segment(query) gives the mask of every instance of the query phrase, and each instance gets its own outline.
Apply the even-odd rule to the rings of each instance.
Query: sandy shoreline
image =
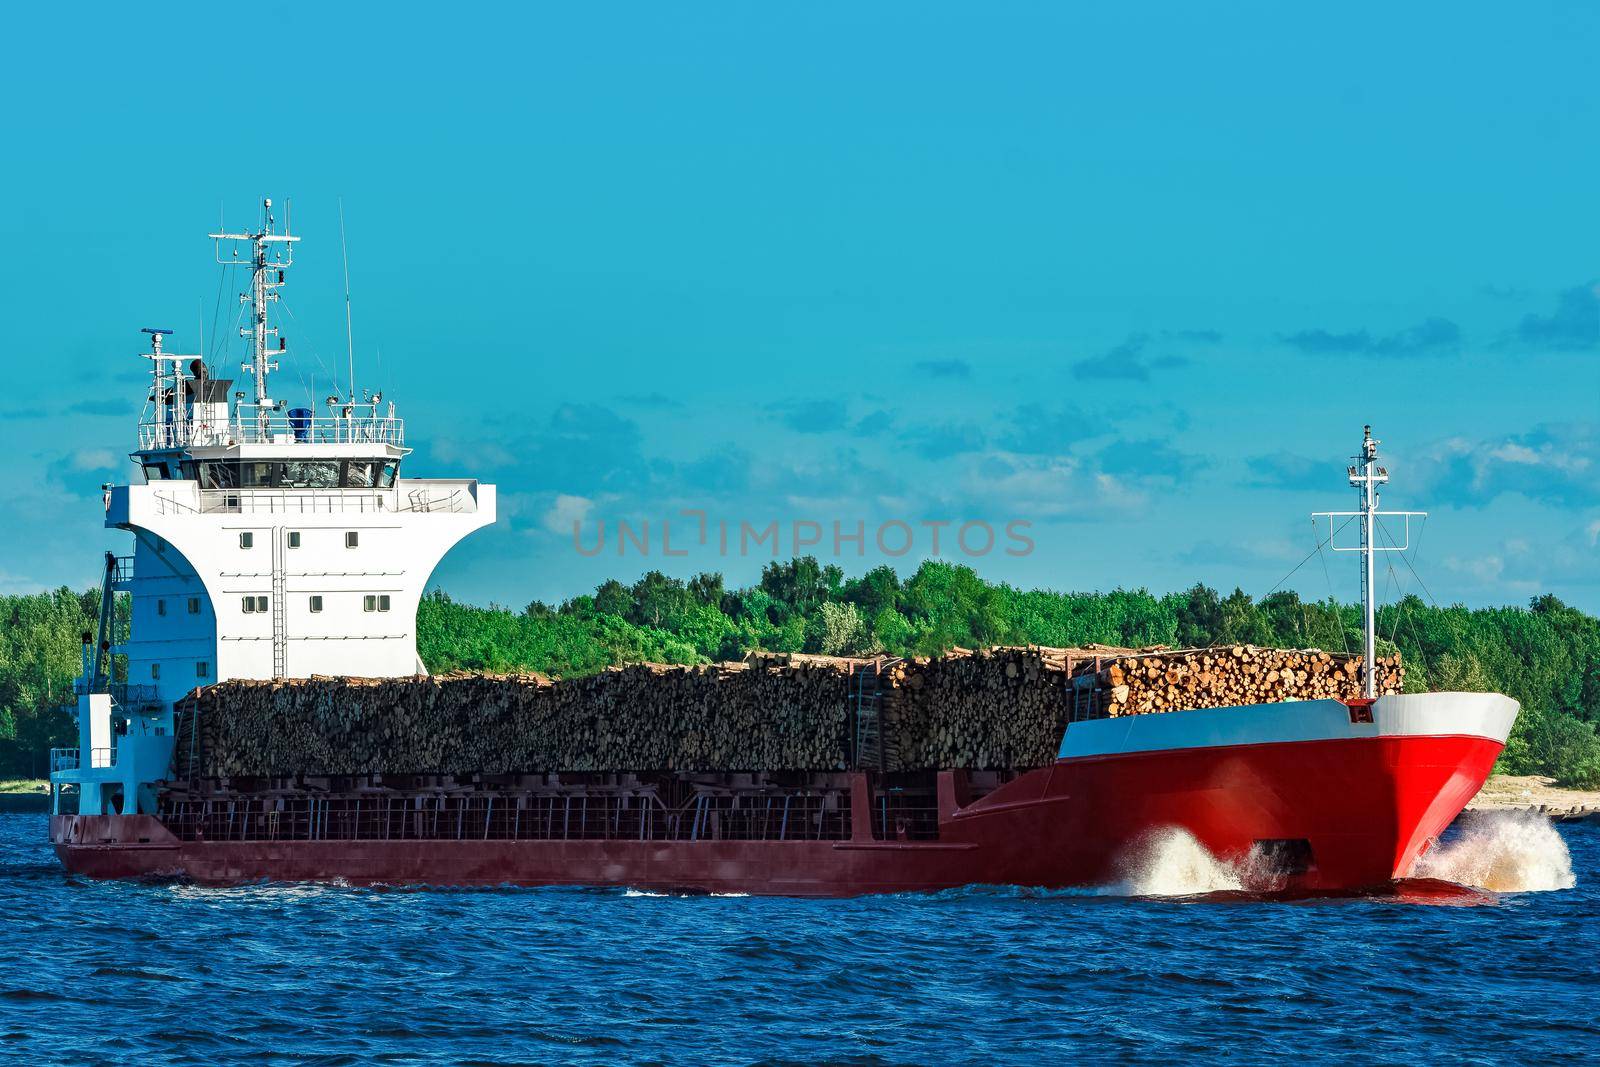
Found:
[[[1468,811],[1496,811],[1519,810],[1539,812],[1557,818],[1580,818],[1600,815],[1600,791],[1577,790],[1559,787],[1552,778],[1541,776],[1521,776],[1495,775],[1490,777],[1482,789],[1467,806]]]

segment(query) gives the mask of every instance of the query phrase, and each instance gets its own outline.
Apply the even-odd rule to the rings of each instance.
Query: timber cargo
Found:
[[[273,681],[234,680],[197,690],[177,706],[174,778],[180,781],[243,777],[496,774],[568,772],[824,772],[863,768],[893,772],[1033,769],[1053,762],[1063,731],[1072,720],[1278,701],[1357,697],[1362,687],[1360,659],[1320,651],[1231,646],[1197,650],[1099,648],[1002,647],[917,658],[854,658],[756,653],[739,662],[692,666],[636,664],[557,682],[538,675],[453,674],[399,679],[316,678]],[[1380,694],[1400,692],[1404,675],[1396,657],[1378,660]]]

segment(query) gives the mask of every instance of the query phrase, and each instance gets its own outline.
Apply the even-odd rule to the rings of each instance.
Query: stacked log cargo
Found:
[[[232,680],[198,690],[178,705],[175,726],[175,775],[180,778],[198,777],[463,773],[468,766],[481,773],[508,773],[528,756],[526,742],[539,728],[551,685],[542,676],[459,675],[434,677],[378,679],[318,677],[275,681]]]
[[[934,658],[874,659],[755,653],[741,662],[694,666],[637,664],[555,682],[540,676],[468,674],[392,679],[233,680],[195,691],[177,710],[176,778],[583,772],[822,772],[849,769],[865,735],[859,719],[876,717],[871,754],[853,762],[892,771],[1030,768],[1051,763],[1068,723],[1080,719],[1276,701],[1360,696],[1360,658],[1311,650],[1281,650],[1239,646],[1198,649],[1052,648],[1031,646],[952,651]],[[1378,660],[1378,692],[1400,692],[1404,673],[1396,656]]]
[[[1046,765],[1054,759],[1067,726],[1075,718],[1095,718],[1280,701],[1358,698],[1362,694],[1360,658],[1314,650],[1282,650],[1243,645],[1182,650],[1154,647],[1139,650],[1092,646],[1082,648],[1004,647],[975,652],[957,648],[944,656],[904,660],[890,668],[890,687],[884,694],[887,765],[892,771],[964,766],[973,769],[1020,769]],[[1403,673],[1397,655],[1376,660],[1379,695],[1402,691]]]
[[[933,768],[1007,769],[1044,766],[1054,760],[1071,707],[1068,683],[1074,666],[1093,662],[1092,656],[1130,652],[1124,649],[1076,649],[1001,647],[983,650],[954,649],[942,656],[901,660],[888,670],[889,686],[882,696],[887,769],[899,771]]]
[[[827,662],[815,657],[796,662],[775,658],[702,666],[631,665],[557,683],[538,676],[455,675],[396,679],[324,678],[270,681],[233,680],[196,691],[179,707],[175,772],[180,778],[428,774],[450,775],[602,771],[820,771],[846,768],[847,706],[851,661]]]
[[[1270,649],[1246,645],[1120,656],[1101,663],[1096,674],[1096,687],[1106,715],[1114,716],[1281,701],[1360,698],[1362,694],[1362,662],[1359,656],[1339,655],[1319,650]],[[1403,692],[1404,674],[1398,654],[1375,658],[1376,691],[1380,696]]]

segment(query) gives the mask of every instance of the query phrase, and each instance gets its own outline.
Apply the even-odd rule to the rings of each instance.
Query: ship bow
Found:
[[[1516,702],[1499,694],[1437,693],[1387,696],[1371,701],[1314,700],[1142,715],[1072,724],[1064,738],[1057,789],[1085,799],[1081,831],[1102,850],[1102,876],[1115,877],[1119,853],[1153,832],[1172,826],[1187,830],[1214,855],[1270,878],[1286,876],[1305,888],[1334,891],[1370,888],[1410,874],[1418,858],[1481,787],[1505,742],[1518,709]]]

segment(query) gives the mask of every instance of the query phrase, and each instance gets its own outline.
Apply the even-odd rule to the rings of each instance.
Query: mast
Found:
[[[266,438],[271,414],[277,406],[268,393],[268,374],[279,369],[278,362],[269,358],[268,337],[278,337],[278,329],[268,321],[268,305],[279,300],[277,290],[285,284],[285,271],[292,266],[292,243],[301,239],[286,233],[276,233],[271,199],[263,200],[263,220],[260,228],[254,233],[217,233],[209,234],[217,243],[217,261],[224,265],[249,265],[253,268],[250,295],[241,294],[241,302],[248,300],[251,308],[251,325],[240,328],[240,336],[252,338],[252,361],[243,365],[243,371],[254,378],[254,407],[261,434]],[[239,258],[235,252],[229,260],[220,259],[220,240],[251,241],[252,249],[249,261]],[[280,336],[275,352],[282,352],[287,344]]]
[[[152,443],[158,447],[169,447],[178,440],[183,411],[178,371],[174,359],[163,351],[163,337],[172,334],[171,329],[146,327],[140,331],[150,335],[152,349],[147,358],[151,359],[152,383],[150,398],[154,405],[155,433]],[[175,364],[170,375],[173,383],[169,386],[167,365],[170,361]]]
[[[1361,586],[1364,621],[1363,660],[1364,696],[1370,699],[1376,696],[1375,675],[1376,609],[1374,584],[1375,574],[1375,542],[1379,495],[1376,486],[1389,480],[1386,469],[1377,465],[1377,447],[1380,442],[1371,437],[1371,427],[1367,424],[1360,453],[1356,456],[1357,464],[1349,468],[1350,485],[1358,487],[1360,498],[1362,574]]]
[[[1411,517],[1425,516],[1427,512],[1407,511],[1380,511],[1378,486],[1389,481],[1388,471],[1378,463],[1378,441],[1371,436],[1371,425],[1364,427],[1363,443],[1354,463],[1347,468],[1349,485],[1358,489],[1358,511],[1316,512],[1312,518],[1325,517],[1329,520],[1329,533],[1327,542],[1335,552],[1359,551],[1361,555],[1361,593],[1363,616],[1363,696],[1370,700],[1377,696],[1375,672],[1376,644],[1376,617],[1375,560],[1377,553],[1402,552],[1409,550],[1409,522]],[[1378,519],[1385,516],[1405,518],[1405,530],[1402,543],[1381,546],[1376,543],[1379,531]],[[1335,543],[1337,532],[1333,525],[1334,518],[1360,519],[1360,543],[1358,548],[1342,547]]]

